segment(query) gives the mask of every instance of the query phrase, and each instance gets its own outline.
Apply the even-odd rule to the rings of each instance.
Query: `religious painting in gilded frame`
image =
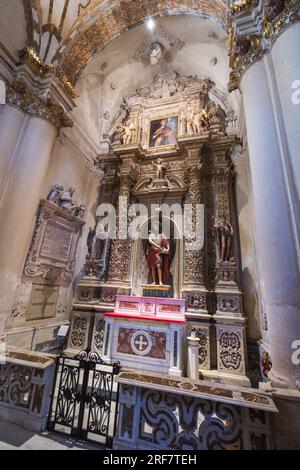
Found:
[[[171,116],[169,117],[164,117],[160,119],[154,120],[150,122],[150,128],[149,147],[151,148],[156,147],[160,147],[166,145],[174,145],[177,143],[178,127],[178,116]]]

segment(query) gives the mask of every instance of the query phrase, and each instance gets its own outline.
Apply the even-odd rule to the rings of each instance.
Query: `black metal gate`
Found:
[[[48,421],[48,429],[54,431],[87,440],[92,440],[103,444],[107,447],[112,447],[112,443],[116,424],[118,400],[118,384],[114,383],[114,376],[120,372],[120,363],[108,364],[103,361],[97,352],[86,350],[79,353],[73,358],[62,355],[57,358],[57,363]]]

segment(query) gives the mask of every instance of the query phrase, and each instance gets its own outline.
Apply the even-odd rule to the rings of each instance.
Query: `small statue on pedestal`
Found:
[[[88,256],[87,254],[86,258],[86,262],[84,268],[85,271],[88,276],[100,277],[101,268],[103,267],[103,263],[101,260],[102,255],[105,243],[105,239],[101,235],[103,228],[99,221],[94,227],[90,227],[87,239]]]
[[[87,242],[88,252],[91,258],[92,259],[96,260],[100,260],[102,253],[104,245],[104,241],[100,235],[100,225],[96,224],[94,228],[90,226],[89,233],[87,238]]]
[[[158,157],[157,162],[158,163],[152,162],[153,165],[156,169],[156,175],[157,179],[161,179],[161,180],[165,179],[166,172],[167,168],[166,167],[163,163],[163,161],[160,157],[159,159]]]
[[[220,220],[213,227],[217,230],[219,242],[220,256],[219,262],[232,261],[231,252],[233,236],[234,233],[232,225],[228,222],[226,220],[225,216],[221,216]]]
[[[150,231],[148,242],[148,246],[146,252],[146,258],[149,271],[151,275],[152,281],[152,285],[160,284],[160,286],[164,286],[169,276],[170,270],[171,261],[170,252],[170,247],[169,242],[167,238],[163,233],[159,234],[159,230],[156,225],[151,233]]]

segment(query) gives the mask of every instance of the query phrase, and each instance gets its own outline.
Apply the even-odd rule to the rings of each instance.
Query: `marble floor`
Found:
[[[47,431],[39,435],[13,424],[2,421],[0,421],[0,450],[59,450],[104,450],[104,446],[83,441],[72,437],[65,436]]]

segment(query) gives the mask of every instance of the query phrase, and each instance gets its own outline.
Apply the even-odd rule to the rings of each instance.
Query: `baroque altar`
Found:
[[[246,320],[243,314],[239,261],[239,246],[234,205],[234,175],[230,155],[237,139],[229,132],[227,115],[230,113],[212,81],[195,77],[183,77],[175,72],[159,73],[150,84],[136,91],[132,96],[124,98],[122,105],[110,123],[111,127],[106,133],[106,150],[99,158],[99,166],[104,172],[99,197],[99,206],[95,215],[95,226],[90,228],[87,244],[88,252],[83,276],[77,286],[68,346],[69,351],[77,351],[88,346],[96,349],[106,357],[120,360],[125,367],[142,368],[159,372],[140,354],[138,362],[120,352],[119,328],[126,328],[130,349],[136,348],[133,336],[137,333],[139,344],[149,342],[149,328],[155,328],[173,338],[165,342],[165,352],[174,356],[174,332],[177,331],[178,374],[188,374],[183,359],[187,354],[191,332],[195,341],[199,366],[195,377],[248,386],[250,382],[246,374],[245,332]],[[134,315],[134,306],[149,305],[164,301],[184,305],[184,315],[178,318],[171,315],[161,319]],[[203,235],[203,245],[195,248],[193,239],[186,235],[178,238],[178,220],[170,208],[187,206],[191,207],[190,221],[193,229],[198,228]],[[100,235],[104,230],[103,221],[106,215],[101,210],[101,204],[113,205],[116,222],[116,237],[105,239]],[[147,215],[128,210],[132,204],[149,210],[153,205],[157,205],[156,213]],[[119,308],[122,297],[132,304],[133,310],[121,313]],[[170,364],[162,369],[168,373],[175,372]],[[169,222],[169,233],[164,234],[163,224]],[[128,234],[123,228],[124,217],[129,229]],[[172,325],[173,336],[169,334]]]

